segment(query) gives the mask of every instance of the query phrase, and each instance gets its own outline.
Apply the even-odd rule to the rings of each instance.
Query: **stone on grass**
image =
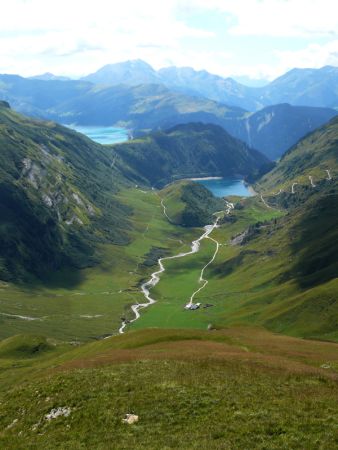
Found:
[[[67,417],[70,415],[71,409],[72,408],[66,407],[58,407],[60,408],[55,408],[51,410],[48,414],[45,415],[45,419],[47,420],[51,420],[61,416]]]
[[[138,415],[132,414],[126,414],[124,419],[122,419],[122,422],[128,424],[133,424],[137,422],[138,422],[139,418]]]

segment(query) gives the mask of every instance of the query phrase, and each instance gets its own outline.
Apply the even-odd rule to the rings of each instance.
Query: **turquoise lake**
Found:
[[[102,127],[92,126],[74,126],[72,125],[68,127],[85,135],[95,142],[102,144],[112,144],[124,142],[129,139],[129,133],[127,129],[115,127],[108,127],[100,126]]]
[[[213,193],[214,196],[219,197],[227,196],[231,195],[235,195],[247,197],[252,195],[252,194],[242,179],[237,179],[224,178],[216,179],[210,179],[204,178],[206,179],[195,179],[195,181],[202,184]]]

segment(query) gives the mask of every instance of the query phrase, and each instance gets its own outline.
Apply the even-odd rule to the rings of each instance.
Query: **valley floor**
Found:
[[[191,251],[191,242],[203,234],[203,229],[192,229],[175,225],[171,220],[181,208],[180,203],[170,190],[156,191],[133,188],[121,191],[118,196],[121,202],[133,208],[134,212],[132,218],[134,230],[131,234],[131,243],[127,246],[107,246],[102,248],[103,263],[96,267],[72,273],[58,273],[45,285],[20,287],[3,283],[1,287],[0,322],[0,338],[22,333],[40,334],[70,342],[82,342],[117,334],[122,322],[126,322],[126,330],[151,327],[170,328],[193,328],[198,329],[219,328],[235,324],[247,324],[262,325],[273,330],[292,335],[334,340],[338,338],[336,325],[331,320],[329,311],[317,320],[317,312],[311,305],[314,298],[320,297],[319,308],[332,297],[337,288],[337,279],[306,289],[302,288],[295,278],[283,279],[287,267],[293,268],[297,258],[290,246],[286,245],[290,239],[290,225],[281,225],[275,219],[286,214],[280,210],[267,206],[258,196],[247,198],[244,202],[239,198],[232,198],[236,208],[231,212],[231,220],[224,219],[219,227],[213,230],[208,239],[201,240],[199,251],[180,258],[164,260],[164,271],[160,275],[160,280],[149,294],[157,302],[148,308],[140,310],[141,316],[137,321],[128,324],[136,317],[130,306],[146,302],[140,286],[158,269],[158,258]],[[183,309],[195,291],[194,302],[201,303],[201,307],[193,312]],[[253,237],[244,245],[237,245],[249,230],[253,226]],[[201,289],[205,282],[200,280],[201,270],[206,266],[203,276],[209,282]]]

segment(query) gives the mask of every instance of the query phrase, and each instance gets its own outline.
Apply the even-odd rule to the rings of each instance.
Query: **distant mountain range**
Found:
[[[16,75],[0,75],[0,98],[10,102],[13,108],[25,114],[41,118],[50,119],[66,124],[117,126],[125,127],[133,130],[134,136],[157,130],[164,130],[179,124],[193,122],[211,123],[221,126],[231,134],[264,153],[271,159],[276,159],[306,134],[330,120],[336,113],[335,109],[291,106],[284,104],[271,106],[254,113],[249,112],[237,106],[231,106],[203,97],[172,90],[161,84],[143,84],[135,86],[121,85],[110,86],[96,85],[89,81],[25,79]],[[118,70],[127,69],[123,64]]]
[[[70,77],[60,76],[55,75],[49,72],[47,72],[43,74],[30,77],[29,77],[30,79],[45,80],[52,80],[67,81],[72,79]]]
[[[94,73],[83,78],[83,80],[99,84],[109,85],[126,84],[132,86],[139,84],[151,83],[162,84],[168,87],[190,95],[197,95],[230,105],[238,106],[250,111],[258,110],[266,106],[281,103],[289,103],[294,105],[338,108],[338,67],[326,66],[320,69],[294,69],[262,87],[250,87],[237,82],[231,78],[224,78],[211,74],[205,70],[197,71],[189,67],[171,67],[163,68],[157,71],[144,61],[134,60],[120,63],[106,65]]]

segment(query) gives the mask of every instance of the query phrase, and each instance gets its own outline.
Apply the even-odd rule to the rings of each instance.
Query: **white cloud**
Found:
[[[193,9],[197,7],[207,10],[217,10],[224,13],[229,14],[233,17],[235,23],[228,31],[234,35],[243,35],[295,37],[338,35],[338,5],[336,0],[183,0],[182,7]]]
[[[277,55],[280,62],[280,66],[284,68],[290,69],[294,67],[303,68],[319,68],[328,65],[338,66],[338,40],[334,40],[324,45],[311,44],[304,49],[297,51],[286,51],[276,52]]]
[[[176,1],[159,2],[155,0],[146,0],[141,2],[136,0],[124,0],[120,2],[112,2],[108,0],[78,1],[60,0],[56,1],[44,0],[2,0],[2,9],[4,13],[0,15],[0,72],[13,71],[25,75],[31,75],[41,70],[48,70],[63,73],[81,74],[96,69],[101,65],[131,58],[143,58],[150,52],[146,48],[155,47],[165,49],[179,53],[180,44],[185,38],[207,39],[213,36],[212,32],[194,28],[175,18]],[[158,65],[165,58],[159,49],[151,62]],[[30,64],[26,63],[30,59]]]
[[[235,75],[246,75],[255,78],[274,78],[292,67],[319,67],[326,64],[337,65],[338,11],[335,0],[163,0],[124,0],[117,2],[108,0],[1,0],[0,31],[0,73],[19,73],[26,76],[47,71],[74,76],[80,76],[96,70],[104,64],[138,58],[144,59],[157,68],[172,64],[180,66],[191,66],[197,69],[205,69],[224,76]],[[254,55],[257,50],[257,62],[249,64],[227,49],[222,49],[222,44],[208,27],[209,13],[224,18],[224,31],[231,34],[231,39],[246,39],[248,51]],[[276,52],[271,45],[270,55],[261,55],[255,47],[255,36],[277,37],[306,37],[304,49],[295,51],[290,46],[290,39],[286,40],[285,50]],[[202,29],[189,24],[189,13],[205,12],[205,22]],[[318,36],[325,36],[326,41],[331,37],[331,42],[321,46],[316,43]]]

